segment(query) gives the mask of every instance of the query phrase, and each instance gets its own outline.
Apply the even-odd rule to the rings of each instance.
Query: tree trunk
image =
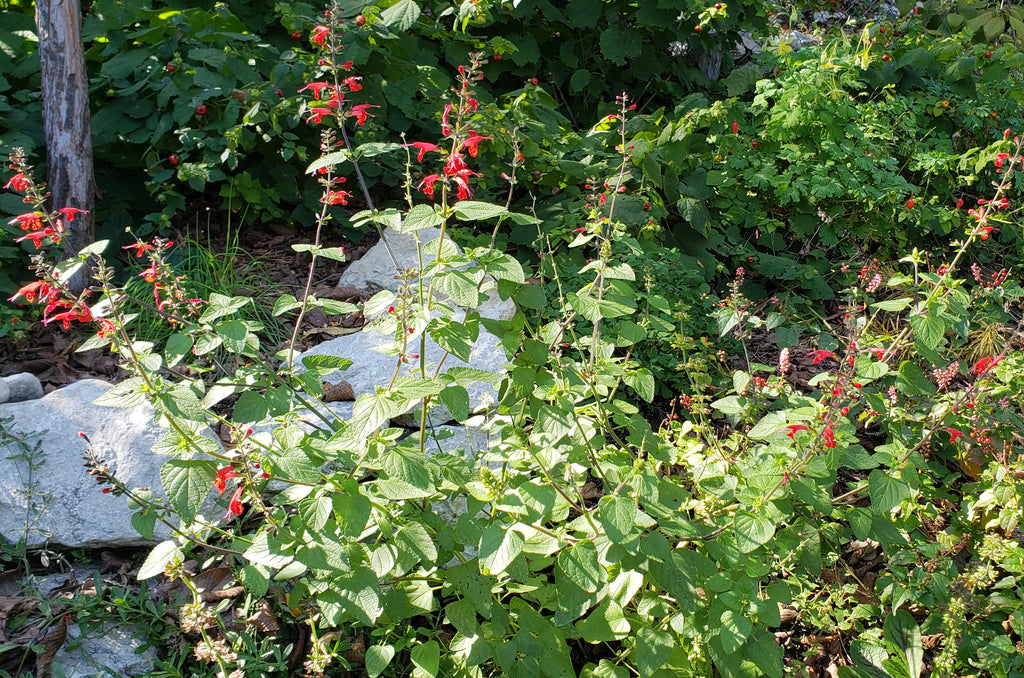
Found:
[[[93,212],[95,188],[87,76],[81,32],[81,0],[36,0],[36,20],[39,36],[44,127],[47,153],[47,175],[51,209],[70,207],[89,211],[65,223],[64,250],[68,256],[76,254],[80,249],[93,242]],[[81,287],[85,281],[84,276],[78,282],[74,287]]]

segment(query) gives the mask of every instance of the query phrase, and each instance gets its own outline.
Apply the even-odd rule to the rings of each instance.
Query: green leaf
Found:
[[[484,267],[485,272],[493,277],[497,280],[507,280],[521,284],[525,282],[525,275],[522,266],[516,258],[502,252],[499,256],[488,262]]]
[[[290,247],[297,252],[311,252],[316,256],[322,258],[342,262],[346,261],[343,248],[337,247],[327,248],[310,244],[294,244]]]
[[[143,509],[133,513],[131,517],[131,522],[134,529],[142,536],[147,539],[153,539],[154,535],[154,530],[157,516],[155,510],[151,509]]]
[[[901,654],[906,661],[906,667],[911,678],[919,678],[924,669],[923,662],[923,648],[921,631],[914,619],[907,610],[900,609],[886,618],[883,627],[885,637]]]
[[[929,349],[934,350],[938,348],[943,342],[945,330],[945,323],[941,318],[933,315],[913,315],[908,319],[913,330],[915,339],[919,341]]]
[[[441,292],[449,297],[458,305],[467,308],[473,308],[479,305],[481,298],[476,281],[469,275],[462,271],[450,269],[435,276],[434,281]]]
[[[305,171],[306,176],[314,174],[319,170],[326,167],[339,164],[348,160],[350,156],[347,150],[340,150],[322,156],[308,166]]]
[[[897,299],[893,299],[871,304],[871,308],[892,312],[898,312],[903,310],[913,303],[913,299],[909,298],[901,298]]]
[[[241,394],[236,402],[232,415],[232,421],[238,424],[250,424],[260,422],[268,416],[269,408],[265,398],[254,390],[246,390]]]
[[[173,367],[179,363],[184,357],[190,354],[194,344],[192,337],[181,333],[176,333],[168,338],[165,346],[164,355],[168,367]]]
[[[595,593],[607,582],[607,572],[600,564],[595,544],[589,540],[583,540],[560,552],[557,558],[558,566],[570,581],[576,584],[579,588],[588,593]]]
[[[455,214],[456,218],[462,221],[476,221],[489,219],[508,213],[508,209],[503,206],[483,202],[463,200],[455,204]]]
[[[336,627],[341,625],[346,614],[367,626],[373,626],[382,611],[377,577],[373,571],[366,567],[358,567],[348,573],[335,577],[332,581],[332,587],[318,596],[317,600],[328,624]]]
[[[236,353],[241,353],[245,350],[248,333],[247,327],[244,321],[236,319],[223,322],[218,324],[214,327],[214,331],[221,337],[223,345],[229,352]]]
[[[180,460],[175,459],[164,463],[160,471],[161,480],[164,491],[173,508],[185,525],[191,524],[211,490],[217,471],[217,462],[202,459]]]
[[[472,350],[473,335],[469,327],[450,318],[440,317],[435,319],[434,323],[429,332],[430,337],[442,348],[464,362],[469,362]],[[476,294],[474,285],[473,294]]]
[[[655,381],[653,373],[646,368],[639,368],[635,370],[627,373],[622,377],[626,384],[635,390],[638,395],[646,402],[651,403],[655,395]]]
[[[418,563],[422,563],[428,569],[434,565],[438,554],[434,540],[421,523],[411,522],[404,526],[395,534],[394,543],[399,550],[399,561],[405,570],[409,570]]]
[[[502,574],[524,549],[524,539],[521,534],[512,530],[507,530],[498,524],[491,524],[483,532],[480,538],[478,553],[480,572],[485,575],[498,576]]]
[[[140,405],[146,402],[146,381],[141,377],[131,377],[112,387],[94,401],[94,404],[107,407],[128,408]]]
[[[576,623],[576,627],[585,641],[590,643],[609,642],[622,639],[628,637],[632,629],[620,605],[611,599],[606,599],[595,608],[586,618]]]
[[[391,645],[374,645],[367,649],[365,655],[365,666],[369,678],[376,678],[385,671],[395,655],[395,648]]]
[[[421,451],[416,447],[405,445],[399,445],[388,451],[383,459],[383,470],[390,479],[402,481],[420,489],[432,491],[433,485],[427,463]]]
[[[876,469],[870,473],[868,480],[868,489],[872,504],[872,509],[878,514],[887,516],[892,510],[899,506],[910,493],[910,487],[906,482],[890,476],[884,470]]]
[[[752,621],[739,612],[732,610],[727,610],[721,614],[721,623],[720,640],[725,651],[729,653],[734,653],[744,646],[753,629]]]
[[[771,540],[775,530],[775,524],[773,520],[763,513],[755,514],[745,511],[738,511],[734,519],[734,531],[737,545],[742,553],[748,553]]]
[[[904,361],[900,365],[895,385],[898,390],[906,395],[934,395],[936,392],[936,388],[928,378],[922,369],[915,364],[909,361]]]
[[[352,360],[341,357],[326,355],[311,355],[303,357],[302,362],[305,367],[311,371],[315,371],[321,376],[325,376],[339,370],[346,370],[353,364]]]
[[[140,568],[136,578],[139,580],[145,580],[164,573],[167,565],[172,561],[176,559],[180,561],[184,561],[184,553],[177,543],[171,540],[167,540],[160,543],[153,548]]]
[[[634,652],[634,661],[641,676],[651,676],[665,665],[675,646],[674,638],[668,633],[646,626],[637,631]]]
[[[271,537],[265,532],[257,535],[252,541],[251,545],[243,552],[243,556],[250,562],[270,568],[282,568],[290,564],[294,559],[293,554],[289,552],[279,540]]]
[[[419,678],[423,676],[434,678],[437,674],[439,669],[440,653],[440,647],[436,641],[430,640],[431,641],[413,647],[410,653],[410,658],[413,664],[417,668],[413,672],[414,678]]]
[[[380,14],[382,23],[389,28],[402,32],[411,28],[416,22],[420,15],[420,7],[412,0],[398,0],[400,1],[385,10]]]
[[[592,74],[587,69],[577,69],[570,78],[570,91],[576,93],[584,91],[589,84],[592,78]]]
[[[440,392],[439,397],[441,402],[457,422],[465,422],[469,415],[469,407],[470,401],[468,392],[466,388],[457,384],[446,387]]]
[[[278,298],[272,311],[274,316],[278,316],[286,312],[297,309],[302,307],[302,302],[298,301],[293,295],[287,294]]]
[[[206,309],[200,318],[200,322],[210,323],[226,315],[230,315],[251,302],[252,298],[241,296],[231,297],[217,293],[211,293]]]
[[[599,501],[598,512],[598,518],[608,537],[613,543],[623,544],[631,540],[640,533],[635,524],[638,513],[637,507],[633,500],[627,497],[612,495],[606,495]]]
[[[406,233],[411,233],[424,228],[437,227],[444,223],[444,218],[436,209],[433,205],[419,204],[411,208],[403,220],[402,225],[401,232]]]
[[[239,570],[239,578],[241,582],[246,588],[249,593],[256,599],[262,598],[269,589],[270,580],[263,568],[251,565],[246,565]]]

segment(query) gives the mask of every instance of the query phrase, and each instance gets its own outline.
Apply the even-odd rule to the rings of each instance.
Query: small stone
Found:
[[[85,635],[78,624],[68,624],[68,642],[56,654],[53,664],[62,668],[65,678],[92,678],[96,676],[135,676],[150,675],[155,668],[156,650],[152,643],[144,650],[140,650],[147,642],[144,630],[138,627],[121,625],[112,622],[108,622]]]
[[[3,380],[8,389],[9,398],[1,402],[22,402],[42,398],[44,394],[43,388],[39,379],[32,373],[24,372],[5,377]]]

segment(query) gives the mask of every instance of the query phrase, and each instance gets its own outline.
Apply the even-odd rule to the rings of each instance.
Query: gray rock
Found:
[[[12,375],[5,377],[4,381],[8,388],[9,397],[5,402],[22,402],[42,398],[44,394],[43,388],[39,380],[34,374],[25,372]]]
[[[77,435],[82,430],[89,435],[95,452],[128,487],[149,487],[160,497],[162,493],[159,469],[168,458],[152,453],[153,446],[165,436],[166,430],[154,423],[154,410],[147,404],[126,408],[113,408],[93,404],[111,385],[99,380],[82,380],[55,391],[38,400],[0,405],[0,418],[7,432],[27,440],[39,467],[30,473],[27,460],[15,458],[25,452],[14,441],[0,449],[0,535],[15,543],[24,536],[30,548],[55,543],[71,548],[139,546],[152,543],[139,535],[130,522],[132,513],[125,499],[104,493],[82,465],[87,443]],[[37,494],[31,497],[33,508],[29,510],[25,488],[32,483],[37,483]],[[158,522],[155,538],[162,539],[169,535],[169,528]]]
[[[8,402],[10,398],[10,388],[6,381],[2,378],[0,378],[0,404]]]
[[[395,259],[401,268],[418,268],[420,264],[414,236],[386,229],[382,239],[360,258],[347,266],[338,283],[339,288],[350,286],[373,293],[385,289],[397,292],[401,283],[396,277]],[[435,260],[437,247],[436,241],[440,236],[440,229],[429,227],[418,230],[420,242],[425,243],[423,265]],[[447,246],[451,247],[455,253],[461,253],[461,249],[453,242],[446,238]],[[431,242],[435,243],[433,247],[425,246]]]
[[[359,259],[353,262],[347,267],[338,283],[338,287],[353,287],[372,294],[385,289],[397,293],[400,285],[391,253],[402,268],[417,268],[419,264],[415,238],[411,235],[398,233],[388,229],[384,233],[384,238],[370,249]],[[484,318],[507,320],[515,315],[516,309],[512,300],[501,300],[495,289],[485,290],[488,300],[475,309]],[[436,259],[437,246],[440,230],[436,228],[424,228],[417,231],[424,246],[424,265]],[[461,253],[459,246],[446,237],[445,247],[455,254]],[[376,317],[367,317],[367,321],[373,321]],[[389,255],[387,247],[392,251]]]
[[[395,370],[398,359],[375,350],[392,343],[393,338],[366,330],[325,342],[300,355],[297,362],[306,356],[317,355],[326,355],[346,358],[354,362],[347,370],[332,373],[325,378],[333,384],[343,380],[350,382],[356,398],[365,393],[375,393],[377,388],[387,386]],[[445,370],[458,366],[475,368],[496,373],[496,377],[503,372],[507,361],[504,350],[499,346],[499,339],[482,328],[468,363],[449,355],[443,364]],[[489,399],[490,404],[497,401],[497,392],[492,383],[474,382],[467,386],[471,410],[479,407]],[[439,425],[452,420],[452,416],[443,405],[438,404],[430,409],[429,420],[430,425]],[[398,426],[418,426],[418,410],[393,418],[392,424]],[[436,363],[443,355],[442,349],[428,337],[426,355],[427,363]],[[399,376],[411,375],[409,367],[399,370]]]
[[[155,669],[156,649],[151,645],[144,650],[140,650],[147,642],[143,629],[131,626],[124,626],[109,622],[86,637],[78,624],[68,624],[68,639],[56,655],[53,662],[54,667],[61,667],[66,678],[104,678],[149,675]]]

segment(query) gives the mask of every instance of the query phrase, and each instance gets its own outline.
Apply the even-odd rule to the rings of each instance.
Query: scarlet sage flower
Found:
[[[239,485],[236,489],[231,498],[228,511],[236,515],[240,515],[245,511],[241,500],[244,487],[245,486]]]
[[[88,212],[82,209],[74,208],[66,208],[68,207],[57,210],[64,215],[65,219],[69,222],[74,221],[75,214],[81,213],[83,214]]]
[[[219,494],[223,494],[226,488],[226,481],[237,476],[238,474],[234,469],[234,467],[229,465],[218,469],[214,481],[214,486],[217,490]]]
[[[472,196],[472,195],[468,182],[468,177],[473,176],[479,176],[479,175],[467,169],[465,169],[452,176],[457,186],[457,199],[466,199]]]
[[[825,448],[832,449],[836,448],[837,442],[833,431],[832,424],[827,424],[823,433],[823,443]]]
[[[329,205],[347,205],[351,194],[345,191],[338,191],[328,190],[325,196],[324,202]]]
[[[331,115],[334,113],[330,108],[314,107],[309,109],[311,114],[307,121],[308,124],[320,124],[324,115]]]
[[[417,158],[417,162],[422,162],[426,152],[434,152],[443,153],[443,149],[437,145],[425,142],[412,142],[414,143],[404,145],[407,147],[415,147],[418,151]]]
[[[489,137],[485,137],[477,135],[474,135],[462,142],[462,148],[467,149],[471,157],[477,157],[478,153],[478,144],[479,142],[492,139]]]
[[[807,426],[800,424],[791,424],[786,427],[788,431],[786,435],[795,441],[795,435],[798,431],[811,430]]]
[[[351,76],[344,79],[343,82],[349,89],[351,92],[355,92],[361,90],[363,86],[358,82],[363,78],[360,76]]]
[[[350,116],[356,117],[358,125],[365,125],[368,116],[371,117],[376,117],[366,111],[370,108],[380,107],[378,105],[364,104],[359,104],[351,108],[348,114]]]
[[[417,187],[417,189],[422,191],[427,196],[432,198],[434,194],[434,184],[441,179],[440,175],[436,174],[425,176],[424,178]]]
[[[446,104],[443,110],[442,118],[441,131],[444,136],[448,136],[451,132],[449,124],[449,116],[452,109],[452,104]]]
[[[733,120],[732,127],[732,131],[734,134],[738,132],[739,128],[738,122],[734,121]]]
[[[830,351],[824,350],[816,350],[806,355],[809,357],[813,357],[812,363],[815,364],[822,362],[825,358],[834,358],[836,357],[834,353]]]
[[[319,100],[321,97],[321,91],[331,86],[326,82],[319,81],[310,83],[297,91],[301,93],[308,90],[311,91],[315,100]]]
[[[944,428],[950,435],[950,443],[955,443],[958,437],[965,436],[963,432],[957,429],[949,427]]]
[[[998,167],[1003,167],[1003,160],[1010,157],[1010,155],[1006,153],[998,153],[994,164]]]
[[[888,350],[881,348],[874,347],[866,349],[875,356],[878,360],[884,360]]]
[[[982,226],[978,228],[978,235],[981,240],[987,240],[990,236],[991,232],[996,229],[990,226]]]
[[[135,258],[141,258],[146,251],[154,249],[153,245],[141,242],[135,243],[122,247],[123,250],[135,250]]]
[[[28,240],[32,240],[36,249],[40,249],[41,245],[41,240],[47,237],[53,238],[54,243],[59,243],[60,239],[60,236],[58,232],[51,228],[48,227],[44,229],[32,232],[14,241],[18,243]]]
[[[49,285],[43,281],[35,281],[20,288],[13,296],[9,298],[9,301],[15,301],[18,297],[23,296],[28,303],[34,303],[37,295],[41,298],[46,296],[50,289]]]
[[[151,263],[150,267],[138,275],[144,278],[145,281],[149,283],[153,283],[157,280],[159,273],[157,266],[155,261]]]
[[[27,189],[29,185],[28,179],[24,174],[19,172],[12,177],[4,187],[5,190],[10,189],[17,191],[23,191]]]
[[[985,357],[977,361],[971,370],[977,375],[981,375],[987,372],[996,366],[1003,359],[1003,355],[998,357]]]
[[[55,321],[60,321],[64,330],[69,329],[71,321],[88,322],[92,320],[92,315],[88,308],[80,307],[58,314],[44,318],[43,323],[45,325]]]
[[[37,230],[42,227],[42,222],[40,216],[36,213],[26,213],[17,216],[8,222],[11,225],[17,225],[23,230]]]
[[[312,41],[318,45],[323,46],[327,36],[330,32],[330,29],[321,25],[315,27],[311,37]]]
[[[116,327],[113,322],[108,319],[102,318],[98,320],[100,327],[98,335],[101,339],[105,338],[115,331]]]

